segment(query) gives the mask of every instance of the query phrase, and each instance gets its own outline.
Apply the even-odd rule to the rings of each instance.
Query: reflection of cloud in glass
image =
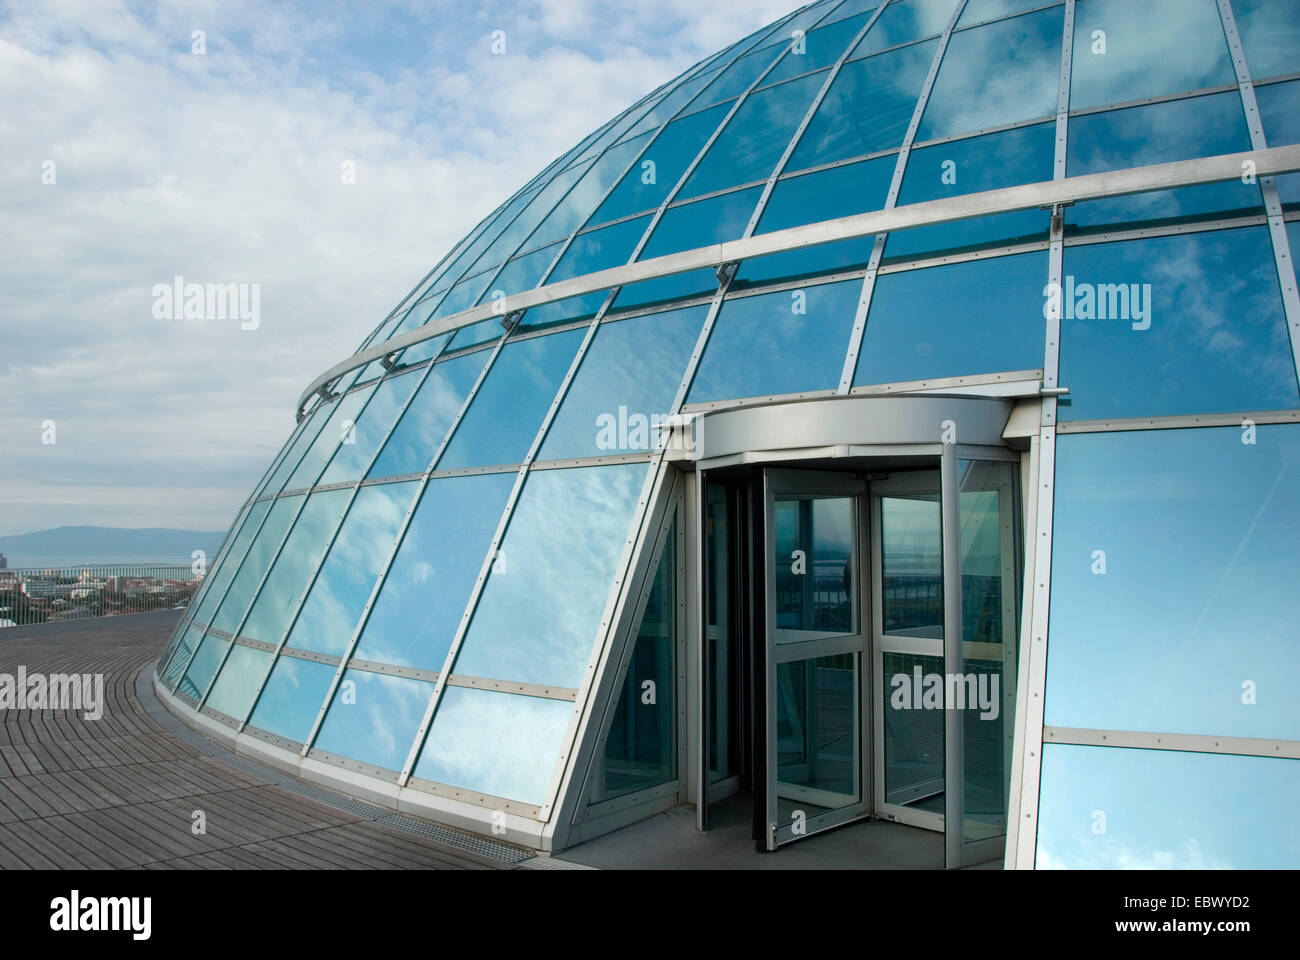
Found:
[[[224,596],[210,626],[225,632],[233,632],[246,610],[254,590],[271,564],[275,551],[303,501],[303,495],[276,500],[265,521],[255,537],[230,587]]]
[[[315,719],[336,670],[336,666],[285,656],[280,656],[249,720],[250,725],[300,743],[305,739]]]
[[[242,645],[236,645],[227,659],[206,704],[215,710],[238,720],[243,720],[250,706],[256,688],[266,674],[273,657],[269,653]]]
[[[401,770],[433,690],[433,683],[349,669],[345,674],[315,744],[320,750],[394,770]],[[343,703],[342,698],[348,681],[355,681],[355,703]]]

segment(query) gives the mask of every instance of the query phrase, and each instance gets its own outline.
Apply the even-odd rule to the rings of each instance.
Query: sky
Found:
[[[687,0],[288,3],[229,0],[145,3],[0,0],[0,384],[0,536],[69,524],[223,530],[291,430],[296,398],[313,377],[350,353],[452,245],[551,160],[665,80],[799,5],[788,0],[756,0],[714,5]],[[260,285],[260,325],[245,331],[238,320],[156,318],[154,288],[177,276],[194,283]],[[505,55],[492,54],[493,31],[505,31]]]

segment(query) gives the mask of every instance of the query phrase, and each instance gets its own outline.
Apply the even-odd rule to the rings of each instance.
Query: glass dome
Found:
[[[1025,584],[1053,604],[1043,725],[1300,740],[1296,699],[1246,714],[1193,710],[1211,691],[1205,673],[1177,673],[1182,692],[1143,693],[1124,679],[1168,668],[1154,635],[1195,662],[1243,679],[1297,664],[1286,582],[1294,583],[1300,425],[1295,351],[1300,315],[1289,251],[1299,238],[1300,174],[1196,177],[1183,163],[1300,143],[1300,20],[1287,0],[891,0],[821,0],[697,64],[594,132],[502,204],[444,257],[311,397],[299,424],[245,503],[156,671],[182,713],[318,780],[401,805],[417,794],[447,821],[545,846],[559,814],[593,798],[590,772],[573,758],[618,749],[626,762],[593,789],[607,799],[683,780],[676,706],[618,747],[609,735],[638,693],[627,664],[671,657],[680,518],[662,506],[674,470],[659,441],[666,418],[759,403],[1029,383],[1053,399],[1041,424],[1056,453],[1037,462],[1055,482],[1055,517],[1046,512],[1049,585]],[[1144,775],[1128,749],[1059,742],[1043,747],[1038,865],[1092,863],[1066,827],[1079,781]],[[827,235],[700,268],[635,271],[635,265],[818,225]],[[1146,188],[1106,191],[1037,206],[1013,189],[1151,168]],[[1205,624],[1220,623],[1246,557],[1253,572],[1250,613],[1222,630],[1250,633],[1249,650],[1217,644]],[[1245,784],[1259,764],[1300,790],[1300,763],[1238,754],[1232,779]],[[1089,576],[1088,555],[1105,545],[1147,583]],[[548,300],[546,288],[618,267],[620,283]],[[896,227],[853,235],[844,218],[892,213]],[[1113,809],[1146,810],[1143,788],[1111,785]],[[615,624],[630,624],[636,655],[610,656]],[[1201,620],[1187,618],[1176,597],[1215,593]],[[1155,751],[1174,776],[1208,754]],[[1198,517],[1226,514],[1228,527],[1197,534]],[[1243,418],[1258,430],[1241,443]]]

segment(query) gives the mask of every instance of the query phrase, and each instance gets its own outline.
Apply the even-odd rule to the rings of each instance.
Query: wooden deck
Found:
[[[29,674],[103,673],[105,711],[101,720],[84,720],[81,711],[0,709],[0,869],[57,868],[148,869],[502,869],[517,865],[527,854],[505,859],[434,839],[356,813],[359,805],[339,796],[339,806],[307,797],[272,778],[259,777],[257,765],[227,763],[229,753],[209,743],[204,751],[167,731],[151,692],[137,691],[137,676],[159,656],[175,622],[175,613],[0,630],[0,674],[16,675],[21,664]],[[192,815],[201,809],[206,817],[206,834],[192,833]]]

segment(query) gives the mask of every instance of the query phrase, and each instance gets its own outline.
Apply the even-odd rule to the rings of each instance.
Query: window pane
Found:
[[[304,592],[351,496],[351,490],[340,489],[311,495],[305,505],[240,631],[241,636],[276,644],[289,626],[288,619]]]
[[[206,704],[214,710],[236,720],[243,721],[251,705],[258,685],[265,676],[273,658],[271,653],[242,645],[235,645],[225,663],[209,697]]]
[[[799,499],[780,497],[774,503],[775,607],[777,629],[843,633],[855,631],[852,578],[858,574],[852,567],[855,538],[855,515],[852,498]]]
[[[1049,271],[1046,251],[888,274],[877,279],[853,385],[868,385],[999,372],[1042,369],[1045,331],[1043,289]]]
[[[529,248],[561,239],[579,228],[605,197],[607,192],[623,175],[629,164],[639,156],[652,138],[647,134],[612,147],[600,157],[527,241]]]
[[[496,316],[458,328],[454,333],[452,339],[448,346],[449,351],[463,349],[495,341],[503,335],[504,329],[500,318]]]
[[[1061,383],[1071,389],[1057,413],[1061,419],[1076,420],[1289,408],[1297,406],[1297,385],[1267,228],[1261,227],[1065,248],[1062,302]]]
[[[916,138],[922,141],[1054,114],[1057,106],[1057,79],[1060,69],[1064,6],[1058,6],[955,34],[950,40]]]
[[[328,420],[336,408],[337,400],[330,403],[318,405],[310,414],[306,422],[299,430],[291,448],[278,465],[261,492],[265,495],[273,495],[282,491],[285,482],[299,464],[303,454],[316,439],[322,427]]]
[[[936,50],[936,41],[930,41],[845,64],[831,86],[791,157],[788,168],[792,171],[815,165],[895,148],[901,144],[915,109],[917,98]]]
[[[190,656],[202,637],[202,631],[197,627],[190,627],[177,645],[170,659],[162,676],[164,684],[170,689],[174,690],[182,670],[190,660]]]
[[[575,238],[547,282],[552,283],[622,265],[628,262],[637,243],[642,238],[652,218],[647,215],[582,234]],[[545,308],[534,308],[530,314]]]
[[[1080,0],[1076,6],[1070,106],[1074,109],[1146,98],[1236,82],[1215,0],[1146,0],[1140,4],[1124,0]],[[1104,38],[1097,36],[1095,31],[1103,31]]]
[[[369,473],[370,477],[397,476],[424,472],[492,352],[483,350],[440,362],[435,365],[388,440]]]
[[[271,506],[272,501],[261,501],[252,505],[241,528],[228,549],[225,557],[215,570],[210,573],[211,582],[193,616],[193,620],[206,625],[236,574],[250,543]]]
[[[1232,10],[1252,78],[1256,80],[1295,72],[1300,59],[1300,20],[1293,0],[1232,0]]]
[[[484,291],[479,300],[479,304],[490,302],[499,296],[507,296],[520,293],[534,288],[560,252],[561,243],[552,244],[522,255],[506,263]]]
[[[1020,12],[1042,4],[1042,0],[968,0],[958,23],[958,28],[965,28],[992,19]]]
[[[304,498],[300,495],[276,500],[261,529],[252,543],[210,625],[216,629],[229,633],[234,631],[252,599],[254,591],[269,568],[282,539],[293,521]]]
[[[830,66],[842,55],[869,18],[867,14],[858,14],[846,19],[807,32],[801,50],[795,49],[793,44],[783,59],[764,78],[764,85],[772,84]]]
[[[910,154],[898,202],[902,205],[1053,179],[1055,124],[1043,124],[919,149]],[[1048,238],[1051,217],[1045,211],[1027,210],[993,216],[963,220],[891,233],[885,253],[891,259],[971,247]]]
[[[316,486],[323,469],[339,448],[352,434],[351,428],[374,389],[373,385],[347,394],[334,404],[328,420],[305,454],[285,486],[285,490],[297,490]]]
[[[944,664],[941,657],[885,652],[882,659],[882,695],[884,706],[884,760],[885,802],[943,815],[945,811],[944,792],[944,711],[939,708],[925,708],[924,679],[935,674],[942,677]],[[917,709],[914,692],[918,676],[922,679],[921,709]],[[940,699],[930,701],[942,707],[941,692]]]
[[[722,132],[678,195],[679,200],[767,178],[784,151],[794,131],[802,120],[824,79],[823,74],[815,74],[755,92],[748,97]]]
[[[880,501],[883,581],[881,595],[883,632],[888,635],[942,639],[944,624],[941,522],[939,493],[883,496]]]
[[[652,421],[668,414],[708,308],[707,304],[696,307],[601,324],[541,447],[540,460],[656,450],[658,438]]]
[[[201,698],[211,681],[230,642],[212,635],[207,635],[202,639],[197,652],[186,671],[185,676],[177,691],[197,700]]]
[[[660,206],[700,150],[727,114],[730,106],[723,104],[676,120],[668,125],[590,219],[591,225],[599,224],[637,213],[654,209]]]
[[[291,647],[342,656],[353,634],[363,608],[391,551],[399,528],[418,483],[409,481],[404,483],[369,486],[359,490],[286,642]]]
[[[1300,667],[1294,627],[1295,585],[1300,579],[1300,425],[1259,425],[1250,437],[1239,427],[1141,431],[1060,437],[1057,455],[1046,723],[1061,726],[1265,738],[1293,738],[1300,727],[1300,704],[1287,681]]]
[[[1293,800],[1300,792],[1300,760],[1057,744],[1043,746],[1036,868],[1129,869],[1292,869],[1300,864],[1300,809]],[[1099,809],[1106,817],[1104,833],[1093,829]]]
[[[834,389],[838,385],[862,286],[859,279],[725,301],[717,318],[686,400],[690,403],[796,393],[801,391]]]
[[[452,334],[447,333],[426,340],[408,348],[398,358],[400,363],[410,365],[435,357],[440,353],[443,346],[451,338]]]
[[[284,656],[280,656],[249,720],[250,725],[298,743],[305,740],[318,713],[337,668],[331,665]]]
[[[1255,88],[1256,98],[1267,143],[1269,147],[1300,143],[1300,80],[1287,83],[1275,84]]]
[[[361,635],[355,655],[361,659],[440,672],[516,478],[514,472],[430,480],[403,539]]]
[[[956,0],[903,0],[889,4],[868,33],[853,52],[852,56],[859,57],[874,53],[899,44],[937,34],[944,30],[951,18],[956,5]]]
[[[314,745],[316,749],[393,771],[401,771],[434,689],[434,684],[419,680],[348,669],[342,679]]]
[[[504,558],[490,574],[454,668],[455,673],[567,688],[579,687],[634,514],[647,469],[644,463],[530,472],[501,548]]]
[[[422,372],[413,372],[381,380],[370,401],[359,415],[351,433],[346,436],[318,483],[323,484],[360,480],[375,453],[394,424],[404,405],[421,380]]]
[[[780,55],[785,43],[769,46],[745,55],[738,59],[725,70],[700,95],[695,103],[699,105],[710,105],[735,98],[749,88]]]
[[[504,346],[456,431],[437,467],[441,469],[488,465],[520,463],[527,452],[584,335],[584,330],[577,329],[510,343]]]
[[[574,707],[569,701],[508,694],[482,689],[447,686],[414,773],[419,778],[534,805],[543,805]]]

